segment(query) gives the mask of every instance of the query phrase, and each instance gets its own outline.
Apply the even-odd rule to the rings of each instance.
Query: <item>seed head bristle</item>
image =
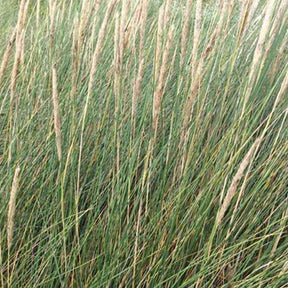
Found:
[[[265,15],[261,28],[254,54],[249,75],[248,84],[244,97],[242,110],[241,117],[243,116],[245,111],[246,105],[249,99],[254,86],[255,85],[253,85],[256,79],[260,72],[259,66],[264,52],[264,43],[266,39],[270,27],[274,9],[275,5],[275,0],[269,0],[266,5],[265,11]]]
[[[144,66],[144,61],[143,52],[144,48],[145,32],[147,13],[147,11],[149,0],[143,0],[142,3],[141,15],[140,32],[139,56],[139,61],[138,74],[135,83],[134,82],[132,101],[132,118],[133,120],[136,115],[136,111],[138,98],[140,90],[140,86],[143,78]]]
[[[238,169],[232,180],[231,184],[228,189],[227,193],[216,217],[216,227],[218,227],[221,223],[224,217],[225,213],[229,207],[231,202],[237,191],[239,181],[242,179],[244,173],[246,168],[250,162],[253,156],[255,149],[258,145],[260,142],[260,138],[257,138],[244,157],[241,163],[240,164]]]
[[[58,94],[57,75],[56,68],[54,64],[52,64],[52,84],[53,100],[53,104],[54,124],[54,129],[56,141],[57,152],[58,156],[58,160],[61,161],[62,154],[61,135],[60,121],[59,104]]]
[[[182,67],[184,63],[184,61],[186,54],[186,47],[189,31],[190,22],[191,16],[192,6],[193,0],[187,0],[186,5],[185,13],[181,39],[181,43],[180,62],[180,67]]]
[[[163,38],[163,34],[164,10],[164,6],[162,5],[159,10],[158,22],[157,39],[156,49],[155,64],[155,80],[158,81],[159,71],[161,63],[162,45]]]
[[[8,63],[9,58],[14,44],[15,43],[17,27],[13,30],[13,32],[6,47],[1,64],[0,69],[0,84],[1,86],[2,78],[3,76]]]
[[[161,104],[164,91],[164,87],[166,82],[166,76],[170,57],[170,52],[172,44],[174,31],[174,27],[172,24],[171,26],[168,33],[167,40],[163,55],[161,67],[159,72],[159,76],[155,92],[154,91],[153,104],[153,127],[156,135],[157,129],[159,116],[161,108]]]
[[[201,23],[202,5],[202,0],[197,0],[196,5],[195,19],[194,32],[193,46],[192,53],[192,75],[194,74],[196,70],[197,56],[197,55],[199,44],[201,29]]]
[[[13,243],[13,235],[14,223],[14,219],[16,207],[16,197],[18,189],[19,183],[20,166],[17,166],[17,168],[15,170],[12,185],[10,193],[10,197],[8,206],[8,210],[7,229],[7,243],[8,251],[10,251]]]

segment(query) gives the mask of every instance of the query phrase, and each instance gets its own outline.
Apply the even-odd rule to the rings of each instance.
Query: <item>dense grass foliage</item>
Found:
[[[0,192],[1,196],[0,217],[0,287],[149,287],[153,288],[216,287],[287,287],[288,279],[287,202],[288,190],[287,155],[288,151],[287,106],[288,65],[287,56],[288,0],[225,0],[221,1],[183,0],[83,0],[15,1],[1,0],[0,61]]]

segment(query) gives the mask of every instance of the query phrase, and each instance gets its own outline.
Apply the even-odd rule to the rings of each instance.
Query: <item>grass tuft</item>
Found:
[[[200,0],[82,0],[16,1],[0,0],[0,195],[0,288],[37,287],[98,287],[205,288],[212,287],[262,287],[281,288],[287,285],[288,172],[287,168],[288,128],[288,64],[287,45],[288,33],[287,0],[243,0],[206,1]]]

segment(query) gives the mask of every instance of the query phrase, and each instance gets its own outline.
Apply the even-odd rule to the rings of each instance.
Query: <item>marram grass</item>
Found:
[[[88,288],[109,287],[194,288],[209,287],[273,288],[288,287],[288,246],[287,231],[288,209],[288,118],[287,76],[288,0],[225,0],[221,1],[183,0],[83,0],[16,1],[0,0],[0,195],[0,287],[84,287]]]

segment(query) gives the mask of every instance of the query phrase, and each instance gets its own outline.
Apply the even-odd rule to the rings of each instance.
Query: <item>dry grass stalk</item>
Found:
[[[137,103],[138,98],[143,77],[144,67],[144,61],[143,52],[144,48],[145,32],[146,23],[147,15],[147,11],[149,0],[143,0],[142,3],[141,15],[140,32],[139,56],[139,62],[138,73],[136,81],[133,88],[132,105],[132,120],[134,124],[134,119],[136,115]],[[134,128],[133,126],[133,130],[134,132]]]
[[[213,32],[210,40],[205,47],[197,66],[196,70],[197,58],[197,53],[199,45],[199,41],[201,29],[201,21],[202,1],[197,0],[196,7],[196,12],[194,38],[196,37],[192,53],[194,54],[192,60],[192,64],[191,77],[192,79],[190,89],[189,91],[190,95],[188,98],[183,112],[184,116],[183,120],[181,133],[180,138],[180,148],[186,146],[188,139],[188,135],[189,129],[187,129],[191,117],[191,113],[200,85],[203,75],[204,60],[207,58],[213,49],[215,42],[220,34],[222,28],[224,24],[225,16],[229,8],[227,0],[225,0],[222,6],[221,11],[220,18]],[[186,152],[184,152],[182,160],[182,172],[184,168],[186,161]]]
[[[227,2],[227,20],[226,25],[224,30],[224,34],[227,35],[229,27],[229,24],[232,17],[233,11],[235,4],[235,0],[230,0],[228,1]]]
[[[166,0],[165,5],[164,20],[164,27],[168,27],[169,22],[170,18],[171,11],[172,1],[173,0]]]
[[[241,11],[239,17],[239,33],[238,40],[240,40],[241,39],[243,34],[245,31],[247,23],[247,18],[249,13],[249,9],[251,2],[250,0],[246,1],[244,1],[242,2]],[[237,44],[239,47],[239,42],[241,41],[238,41]]]
[[[197,0],[196,5],[196,14],[195,18],[194,35],[193,43],[192,56],[192,73],[195,73],[196,69],[197,58],[197,54],[199,45],[200,34],[201,30],[201,23],[202,5],[202,0]]]
[[[13,32],[6,47],[1,64],[0,69],[0,87],[1,85],[2,77],[3,77],[5,70],[7,66],[8,62],[13,46],[14,43],[16,39],[16,35],[17,27],[16,27]]]
[[[130,43],[130,47],[133,43],[133,46],[135,46],[136,36],[139,29],[141,19],[141,15],[142,11],[141,12],[142,7],[141,5],[137,5],[135,8],[135,12],[133,13],[133,17],[131,22],[130,20],[130,24],[128,27],[128,32],[127,37],[129,33]],[[128,39],[127,40],[128,42]]]
[[[270,40],[270,37],[274,34],[278,32],[276,31],[279,26],[278,24],[285,24],[286,20],[287,21],[288,14],[284,12],[286,12],[288,7],[288,0],[282,0],[277,8],[277,12],[274,19],[273,24],[273,25],[270,31],[269,38]],[[282,15],[284,17],[281,19]]]
[[[246,22],[246,28],[244,30],[244,34],[250,25],[251,21],[252,20],[256,10],[259,4],[260,0],[252,0],[254,1],[250,1],[251,5],[249,8]]]
[[[69,8],[66,7],[67,10],[68,8],[68,18],[70,19],[72,11],[72,10],[75,6],[75,0],[71,0],[69,6]],[[65,2],[64,0],[63,2]]]
[[[125,35],[124,45],[126,48],[127,44],[130,48],[133,43],[134,46],[135,42],[136,34],[139,28],[140,19],[141,15],[141,11],[142,5],[137,5],[135,9],[133,14],[132,13],[132,18],[129,22],[127,26],[127,27]],[[131,2],[129,2],[129,6],[131,6]]]
[[[120,23],[120,27],[119,44],[120,51],[119,56],[119,62],[121,66],[123,62],[124,51],[125,43],[125,34],[127,19],[128,11],[128,7],[129,1],[127,0],[123,0],[122,2],[122,6]]]
[[[26,0],[28,1],[25,3],[23,15],[21,24],[20,28],[21,30],[24,29],[24,26],[28,11],[28,7],[30,2],[30,0]]]
[[[40,14],[40,6],[41,0],[37,0],[36,13],[36,25],[38,31],[39,28]]]
[[[18,14],[16,33],[16,50],[15,55],[14,62],[11,75],[10,98],[11,106],[13,103],[13,101],[16,84],[18,71],[18,66],[20,62],[21,59],[23,39],[24,37],[23,31],[25,20],[27,14],[27,10],[29,2],[29,0],[28,1],[22,0],[20,4],[20,6]]]
[[[16,167],[14,175],[12,185],[10,193],[10,197],[8,206],[8,210],[7,229],[7,242],[8,252],[9,252],[12,246],[13,242],[13,236],[14,222],[14,218],[16,207],[16,197],[18,189],[19,184],[19,180],[20,168],[19,166]]]
[[[271,113],[273,114],[276,108],[283,97],[284,96],[286,91],[288,87],[288,73],[286,73],[286,74],[283,81],[281,85],[281,87],[278,94],[273,106]]]
[[[189,92],[191,94],[188,98],[183,112],[184,116],[182,126],[180,137],[180,141],[179,148],[186,148],[188,141],[189,131],[188,127],[192,113],[194,103],[200,87],[201,81],[203,76],[202,72],[204,63],[204,59],[202,57],[199,62],[195,77],[192,80]],[[184,150],[183,153],[182,161],[181,165],[180,174],[181,176],[183,172],[188,163],[186,163],[187,161],[187,150]]]
[[[101,2],[101,0],[95,0],[94,4],[93,4],[92,8],[87,11],[88,16],[85,16],[86,19],[84,27],[81,29],[79,23],[79,38],[80,36],[78,47],[79,45],[79,51],[81,51],[83,46],[82,44],[86,35],[87,35],[88,19],[93,19],[92,26],[92,31],[90,35],[89,48],[93,47],[93,44],[95,37],[96,24],[98,19],[96,16],[98,13]],[[88,49],[89,52],[92,49]],[[81,31],[82,29],[82,33]]]
[[[80,28],[79,26],[80,34],[80,48],[82,45],[85,34],[85,30],[87,23],[89,11],[90,0],[85,0],[82,2],[82,6],[80,20]]]
[[[202,76],[203,64],[204,66],[203,58],[201,58],[199,62],[195,77],[194,76],[194,80],[192,80],[190,90],[190,95],[187,100],[184,110],[184,117],[182,126],[182,130],[181,143],[184,139],[184,136],[186,133],[187,128],[190,120],[191,114],[191,113],[195,100],[197,94],[199,89]]]
[[[57,74],[56,70],[55,65],[52,64],[52,80],[53,104],[54,124],[54,129],[56,141],[57,151],[59,161],[61,161],[62,154],[61,141],[61,133],[60,122],[59,103],[58,95],[57,78]]]
[[[174,26],[172,25],[169,30],[166,45],[164,50],[161,68],[160,68],[158,81],[155,92],[154,91],[153,104],[153,127],[156,135],[157,131],[158,121],[161,108],[161,104],[164,91],[164,87],[166,82],[166,76],[170,57],[169,57],[172,44],[173,37],[174,31]]]
[[[288,87],[288,73],[287,73],[283,81],[280,89],[273,106],[272,110],[269,115],[265,126],[261,135],[258,139],[258,143],[255,147],[255,151],[254,155],[258,151],[259,147],[265,136],[269,126],[271,122],[272,117],[276,109],[276,108],[284,95]],[[250,164],[249,167],[242,184],[241,189],[238,196],[233,212],[230,222],[231,223],[232,223],[235,217],[238,207],[246,186],[248,180],[248,176],[250,169],[251,171],[251,162]],[[229,236],[230,232],[227,234],[227,238]],[[251,160],[252,163],[253,159],[253,156]]]
[[[92,48],[94,44],[96,30],[97,22],[98,18],[96,17],[95,16],[92,24],[92,30],[89,43],[89,47],[90,49],[88,50],[92,50]],[[94,14],[97,15],[97,13]],[[96,5],[96,7],[95,10],[97,7]],[[99,10],[99,7],[98,8]]]
[[[82,118],[82,123],[80,139],[79,153],[78,162],[77,176],[76,199],[79,199],[80,191],[80,182],[81,162],[82,158],[83,140],[83,136],[88,108],[89,102],[92,92],[96,71],[99,59],[101,55],[102,47],[108,24],[108,21],[113,10],[118,0],[111,0],[108,5],[102,24],[100,28],[98,37],[96,45],[93,56],[89,79],[87,95]],[[76,202],[76,234],[79,239],[79,232],[78,200]]]
[[[279,69],[279,64],[282,58],[285,53],[285,52],[287,45],[287,41],[283,41],[282,45],[280,47],[276,58],[273,64],[272,68],[270,72],[271,77],[275,77],[275,76],[277,72],[278,67]]]
[[[237,191],[239,181],[241,180],[246,169],[254,155],[254,152],[256,148],[260,142],[260,138],[257,138],[246,154],[241,163],[235,175],[232,180],[231,184],[228,189],[227,193],[221,206],[220,209],[217,214],[216,221],[216,227],[218,227],[221,223],[224,217],[225,213],[229,207],[231,202]]]
[[[257,77],[260,73],[259,65],[263,55],[264,51],[264,44],[266,37],[268,34],[275,5],[275,0],[271,0],[270,2],[269,0],[266,6],[265,15],[260,32],[257,44],[255,50],[249,75],[247,90],[246,91],[243,102],[243,106],[241,115],[241,119],[244,114],[246,106],[247,103],[253,88],[253,85]]]
[[[149,195],[149,186],[150,188],[149,182],[149,178],[151,171],[149,168],[149,166],[151,166],[152,157],[151,156],[153,148],[153,143],[152,139],[150,139],[147,151],[147,153],[145,158],[144,167],[141,187],[142,191],[143,191],[145,187],[145,183],[147,183],[146,193],[145,206],[145,216],[148,217],[148,213]]]
[[[23,30],[23,35],[21,37],[21,49],[20,62],[22,66],[24,65],[25,55],[25,32],[27,31]]]
[[[80,42],[79,36],[80,38],[79,31],[79,22],[77,18],[75,18],[74,24],[73,35],[73,39],[72,58],[72,80],[71,99],[73,100],[75,96],[77,88],[76,79],[77,81],[77,74],[79,63],[79,40]]]
[[[95,35],[95,30],[96,22],[98,18],[96,16],[98,13],[101,3],[102,0],[96,0],[93,6],[94,20],[92,26],[92,31],[91,36]],[[94,39],[95,38],[92,38],[92,42]],[[94,30],[94,35],[93,32],[93,28]]]
[[[283,266],[281,272],[279,273],[279,277],[281,275],[285,275],[287,273],[288,269],[288,261],[286,261]]]
[[[142,58],[141,57],[138,69],[138,74],[135,82],[133,87],[132,104],[132,118],[133,120],[136,116],[137,105],[140,89],[141,84],[143,79],[144,67],[144,59]]]
[[[217,10],[220,10],[222,8],[223,2],[222,0],[218,0],[214,2],[216,2],[215,8],[216,6]]]
[[[96,28],[97,18],[96,16],[93,21],[92,28],[91,36],[90,39],[89,44],[91,49],[93,47],[93,43],[94,43]]]
[[[261,142],[264,137],[268,129],[272,119],[272,117],[279,103],[285,94],[288,88],[288,74],[287,72],[284,78],[279,91],[276,98],[271,111],[269,115],[265,126],[261,135]]]
[[[34,67],[33,71],[30,78],[29,82],[27,86],[27,94],[30,94],[32,90],[33,84],[35,84],[35,79],[37,71],[37,67]],[[35,108],[36,104],[34,107],[35,110],[36,106]]]
[[[160,67],[162,50],[163,32],[164,14],[164,7],[163,5],[160,7],[158,21],[157,40],[156,48],[155,65],[155,79],[157,82],[159,75],[159,71]]]
[[[20,61],[21,65],[24,65],[25,48],[25,32],[24,26],[28,11],[28,7],[30,2],[30,0],[28,0],[25,5],[23,14],[22,21],[20,25],[21,25],[19,29],[21,29],[21,33],[23,33],[23,35],[21,35],[21,56]]]
[[[133,269],[133,275],[132,280],[133,278],[132,287],[134,288],[135,286],[136,268],[137,260],[139,253],[138,249],[139,243],[139,236],[141,227],[141,223],[142,205],[142,198],[141,196],[140,201],[138,213],[138,216],[136,228],[135,243],[134,248],[134,252]]]
[[[259,140],[257,145],[256,145],[254,154],[251,159],[250,162],[248,169],[247,167],[247,172],[246,172],[239,192],[230,220],[230,227],[234,221],[240,202],[244,194],[248,181],[250,173],[252,168],[252,164],[254,160],[254,156],[255,156],[262,141],[262,139],[263,138],[259,137]],[[229,236],[230,236],[232,231],[234,230],[236,225],[235,224],[233,228],[228,230],[226,237],[227,240]],[[222,201],[221,199],[220,204]]]
[[[147,15],[148,5],[150,0],[142,0],[141,11],[140,31],[140,38],[139,51],[141,58],[143,57],[143,53],[144,47],[146,25]]]
[[[17,27],[16,44],[16,48],[17,50],[17,45],[21,46],[21,50],[20,61],[21,65],[24,64],[24,58],[25,40],[25,33],[24,28],[25,20],[27,15],[28,7],[30,0],[26,1],[28,2],[23,1],[21,4],[18,19]]]
[[[210,40],[206,46],[203,53],[202,57],[205,58],[209,57],[208,56],[211,52],[217,39],[220,34],[224,24],[225,17],[228,12],[228,7],[229,9],[228,2],[230,0],[225,0],[222,7],[220,17],[218,22],[210,38]]]
[[[94,82],[94,79],[96,72],[97,65],[102,51],[104,38],[106,33],[109,18],[111,14],[116,3],[116,2],[117,1],[114,0],[110,1],[110,2],[103,20],[102,24],[100,28],[96,46],[94,52],[92,61],[92,65],[90,73],[88,88],[88,93],[87,98],[89,99],[91,94]]]
[[[20,62],[22,50],[22,45],[23,41],[22,39],[24,36],[23,32],[18,41],[16,37],[16,48],[14,62],[11,75],[11,79],[10,94],[10,99],[11,105],[13,102],[15,91],[17,81],[18,67],[18,66]]]
[[[94,13],[97,14],[102,0],[95,0],[93,8],[94,8]]]
[[[265,54],[264,59],[266,58],[274,42],[276,36],[277,36],[280,26],[287,21],[288,14],[284,12],[288,10],[288,0],[283,0],[280,4],[277,10],[273,24],[271,28],[270,33],[268,37],[269,41],[265,49]]]
[[[115,116],[118,112],[118,104],[120,88],[120,73],[121,65],[120,61],[121,55],[119,42],[120,36],[120,24],[119,15],[120,14],[116,13],[115,19],[115,23],[114,42],[114,84],[115,104]]]
[[[113,0],[111,0],[105,14],[102,24],[100,28],[98,37],[95,49],[93,55],[92,64],[90,72],[88,87],[88,91],[87,98],[89,101],[90,95],[91,95],[94,82],[94,79],[99,59],[101,55],[103,43],[105,36],[108,24],[109,18],[117,1]],[[87,106],[88,104],[88,100],[85,105]],[[88,108],[83,108],[86,109]]]
[[[286,209],[283,213],[282,219],[281,221],[281,225],[279,226],[283,227],[281,230],[280,231],[276,238],[270,253],[270,257],[274,257],[274,255],[277,249],[279,243],[283,234],[285,228],[284,227],[288,227],[286,225],[286,223],[288,219],[288,209]]]
[[[24,26],[25,21],[25,17],[27,12],[27,8],[29,3],[29,0],[28,0],[26,4],[26,0],[22,0],[20,4],[18,15],[17,24],[17,31],[16,42],[20,37],[21,33]],[[26,12],[25,11],[26,9]]]
[[[120,144],[121,146],[120,137],[120,130],[118,126],[118,122],[120,107],[120,97],[121,77],[120,73],[121,73],[123,47],[120,46],[124,44],[124,36],[125,30],[122,30],[121,26],[126,24],[121,24],[123,15],[123,6],[122,11],[121,19],[119,21],[119,15],[120,14],[116,13],[115,23],[114,44],[114,85],[115,103],[115,107],[114,116],[116,120],[115,123],[115,127],[116,135],[115,133],[116,141],[116,167],[117,183],[119,183],[119,179],[120,161]],[[121,42],[121,37],[123,38]]]
[[[101,0],[96,0],[93,5],[92,8],[89,8],[90,4],[90,2],[88,6],[88,3],[86,4],[87,8],[84,8],[85,20],[83,24],[82,23],[82,28],[80,28],[82,32],[80,32],[81,38],[81,42],[79,46],[82,47],[82,44],[84,40],[86,31],[88,26],[88,20],[92,18],[93,17],[94,19],[92,27],[92,31],[96,29],[95,28],[96,22],[98,18],[96,16],[98,13],[101,2]],[[92,44],[94,39],[92,36]],[[94,33],[95,35],[95,30]],[[94,17],[93,15],[94,13]]]
[[[55,30],[55,19],[56,5],[56,1],[52,0],[50,0],[49,3],[49,8],[50,26],[50,32],[49,36],[50,38],[50,48],[51,50],[54,44]]]
[[[229,8],[228,6],[228,10],[229,20],[231,15],[232,15],[233,9],[235,5],[236,0],[231,0],[228,2]]]
[[[191,16],[192,6],[193,0],[187,0],[186,4],[184,20],[181,39],[181,43],[180,62],[180,67],[182,67],[184,63],[184,61],[186,54],[186,47],[189,31],[190,22]]]

